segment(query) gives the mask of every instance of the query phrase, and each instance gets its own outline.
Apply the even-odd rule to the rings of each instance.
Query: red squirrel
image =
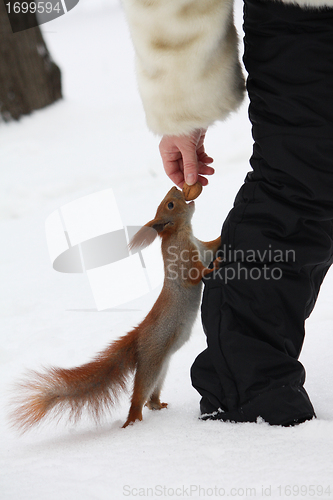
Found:
[[[220,246],[220,237],[210,242],[202,242],[193,236],[191,222],[194,211],[194,202],[186,203],[183,192],[173,187],[167,194],[157,209],[156,216],[136,233],[130,243],[130,249],[139,249],[150,245],[158,234],[162,238],[161,246],[164,264],[164,281],[162,290],[151,310],[138,326],[121,338],[112,343],[91,361],[83,365],[72,369],[52,368],[43,373],[34,372],[32,378],[21,383],[20,387],[23,391],[22,399],[16,407],[12,415],[14,425],[25,430],[38,423],[48,415],[61,416],[67,409],[74,420],[79,418],[83,410],[87,408],[97,422],[102,413],[114,405],[120,393],[126,389],[127,379],[131,373],[135,373],[133,391],[129,413],[123,427],[142,419],[142,409],[145,404],[149,409],[158,410],[167,407],[167,403],[161,403],[160,394],[170,358],[189,338],[197,313],[201,298],[201,278],[219,267],[220,257],[214,258]],[[206,267],[213,261],[213,268]]]

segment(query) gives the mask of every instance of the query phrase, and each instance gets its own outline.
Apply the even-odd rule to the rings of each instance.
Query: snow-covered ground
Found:
[[[143,422],[121,429],[128,410],[128,397],[124,398],[118,409],[98,427],[87,419],[76,425],[50,422],[22,436],[9,427],[7,405],[13,394],[12,385],[26,370],[51,365],[70,367],[86,362],[109,342],[123,334],[139,322],[150,309],[157,295],[157,291],[117,308],[97,312],[86,277],[82,274],[63,274],[52,270],[45,239],[45,221],[48,215],[66,202],[112,187],[125,225],[143,224],[153,217],[157,206],[171,185],[163,171],[158,151],[159,139],[147,131],[134,77],[132,45],[118,0],[82,0],[69,14],[43,26],[43,32],[53,57],[62,69],[64,100],[17,123],[0,124],[1,175],[0,190],[0,265],[1,279],[0,300],[1,340],[0,363],[1,404],[0,427],[0,499],[37,500],[99,500],[143,497],[154,498],[221,498],[331,498],[333,494],[333,395],[331,390],[333,341],[333,274],[328,273],[315,310],[307,324],[307,335],[301,359],[307,370],[306,386],[316,410],[318,419],[293,428],[271,427],[265,423],[241,424],[198,421],[199,394],[190,386],[189,369],[195,357],[206,345],[198,317],[191,339],[172,360],[163,392],[163,400],[170,404],[167,410],[152,413],[145,409]],[[193,223],[195,235],[202,240],[215,238],[247,171],[252,143],[246,102],[241,110],[227,121],[212,128],[207,136],[207,152],[215,158],[216,174],[197,202]],[[237,4],[237,26],[241,30],[241,6]]]

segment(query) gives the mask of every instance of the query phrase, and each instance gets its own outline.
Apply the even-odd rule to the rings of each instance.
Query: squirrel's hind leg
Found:
[[[142,409],[149,397],[148,403],[152,403],[146,405],[151,409],[158,409],[165,408],[168,404],[160,402],[159,397],[162,385],[164,380],[168,365],[167,360],[162,360],[157,364],[156,357],[154,362],[150,359],[146,359],[146,363],[138,363],[134,381],[134,386],[130,410],[126,421],[122,428],[124,428],[137,420],[142,421]]]
[[[165,360],[165,361],[163,365],[156,384],[154,389],[148,400],[145,405],[146,406],[151,410],[161,410],[159,409],[167,408],[168,404],[169,403],[162,403],[160,400],[160,395],[161,391],[165,378],[168,368],[169,363],[169,359]]]

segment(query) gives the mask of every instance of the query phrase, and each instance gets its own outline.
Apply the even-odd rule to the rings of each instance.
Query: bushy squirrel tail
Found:
[[[90,362],[78,367],[70,369],[56,368],[51,368],[42,373],[32,372],[29,377],[18,384],[19,393],[13,402],[14,408],[11,414],[11,420],[14,426],[26,431],[31,427],[39,423],[47,416],[60,417],[69,412],[69,420],[78,421],[84,409],[88,411],[95,421],[99,421],[103,413],[112,408],[117,401],[121,393],[126,390],[128,376],[136,369],[136,341],[138,333],[135,329],[114,342],[98,355]]]

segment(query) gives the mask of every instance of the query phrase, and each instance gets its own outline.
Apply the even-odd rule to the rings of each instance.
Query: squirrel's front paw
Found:
[[[218,256],[213,262],[213,270],[216,270],[220,268],[221,261],[222,262],[225,260],[222,257]]]

